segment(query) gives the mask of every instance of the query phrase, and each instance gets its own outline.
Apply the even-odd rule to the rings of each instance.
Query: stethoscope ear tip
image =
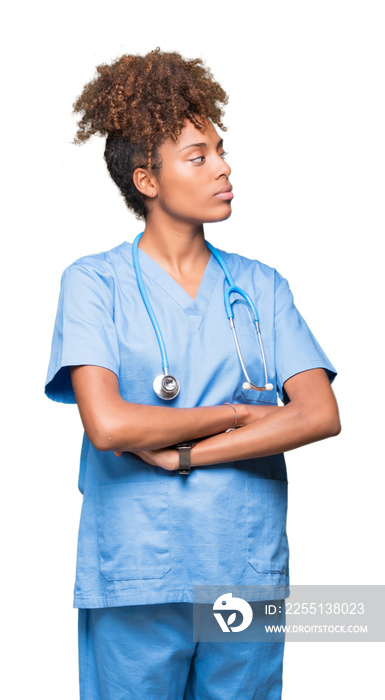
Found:
[[[274,389],[273,384],[269,383],[268,383],[263,387],[257,387],[252,384],[249,382],[245,382],[241,385],[244,390],[248,390],[253,389],[259,391],[265,391],[263,390],[271,391]]]

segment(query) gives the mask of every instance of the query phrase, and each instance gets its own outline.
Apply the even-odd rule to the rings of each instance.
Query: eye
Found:
[[[197,163],[199,164],[204,162],[205,158],[205,156],[201,156],[191,159],[191,162]]]
[[[225,160],[228,154],[228,152],[224,152],[220,154],[220,157],[224,159]]]

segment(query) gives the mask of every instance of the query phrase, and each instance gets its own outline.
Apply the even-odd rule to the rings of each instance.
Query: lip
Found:
[[[233,198],[234,196],[232,192],[232,187],[229,183],[228,185],[226,185],[217,192],[214,196],[220,198],[220,199],[229,200]]]

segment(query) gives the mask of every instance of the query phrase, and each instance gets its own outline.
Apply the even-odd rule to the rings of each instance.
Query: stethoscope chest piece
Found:
[[[158,397],[164,400],[171,400],[175,398],[179,393],[180,389],[180,385],[177,379],[173,375],[169,374],[161,374],[156,376],[153,383],[153,387],[155,392]]]

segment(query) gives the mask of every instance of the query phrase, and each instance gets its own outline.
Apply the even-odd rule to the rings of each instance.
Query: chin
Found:
[[[227,205],[224,209],[223,213],[219,214],[219,212],[215,212],[217,213],[211,218],[211,217],[206,219],[206,223],[213,223],[222,221],[226,220],[230,217],[232,213],[232,209],[230,204],[227,204]]]
[[[219,217],[214,220],[218,222],[220,221],[224,221],[228,219],[231,216],[232,212],[231,206],[228,211],[220,217]]]

